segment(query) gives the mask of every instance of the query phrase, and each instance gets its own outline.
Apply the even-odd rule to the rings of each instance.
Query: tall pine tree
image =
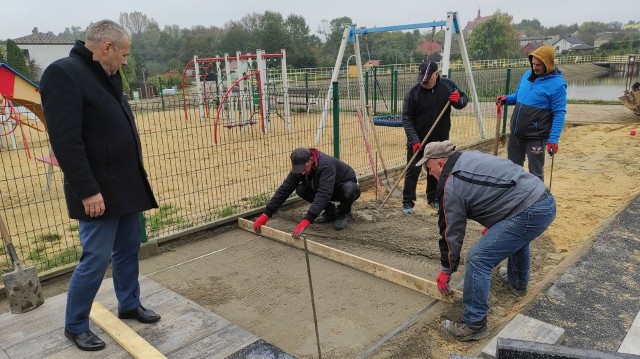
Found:
[[[31,71],[30,71],[25,58],[22,51],[13,40],[9,39],[7,41],[7,64],[24,76],[31,79]]]

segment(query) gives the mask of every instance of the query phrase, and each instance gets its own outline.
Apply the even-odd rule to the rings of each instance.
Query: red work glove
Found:
[[[294,239],[295,238],[299,238],[300,235],[303,231],[310,223],[307,219],[303,219],[295,228],[292,235]]]
[[[452,292],[449,287],[449,283],[451,275],[441,271],[437,277],[436,281],[439,291],[444,295],[448,295],[452,293]]]
[[[488,230],[488,228],[486,227],[484,227],[481,233],[481,235],[484,235]]]
[[[421,147],[421,143],[414,143],[412,146],[413,153],[416,153]]]
[[[453,92],[452,92],[449,98],[449,99],[452,103],[457,104],[459,102],[460,98],[460,93],[456,90]]]
[[[255,232],[260,232],[260,227],[266,224],[268,220],[268,216],[265,214],[263,214],[257,218],[254,222],[254,226],[253,227]]]
[[[547,152],[552,156],[558,152],[559,148],[558,144],[552,143],[550,141],[547,145]]]
[[[506,104],[507,100],[506,96],[502,95],[498,95],[496,99],[496,103],[499,103],[503,105]]]

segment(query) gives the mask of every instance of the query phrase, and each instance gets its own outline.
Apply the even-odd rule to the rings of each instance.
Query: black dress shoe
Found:
[[[153,323],[158,322],[162,317],[149,309],[147,309],[141,306],[131,311],[119,312],[117,316],[121,319],[135,319],[141,323]]]
[[[80,350],[87,351],[96,351],[101,350],[105,347],[105,343],[97,336],[89,330],[85,332],[81,333],[75,334],[69,332],[65,329],[64,333],[66,337],[70,339]]]

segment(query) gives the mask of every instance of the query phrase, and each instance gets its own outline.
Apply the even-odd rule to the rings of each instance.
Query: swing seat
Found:
[[[402,118],[401,115],[383,115],[379,116],[373,116],[373,121],[374,125],[392,127],[401,127],[403,126],[402,122]]]

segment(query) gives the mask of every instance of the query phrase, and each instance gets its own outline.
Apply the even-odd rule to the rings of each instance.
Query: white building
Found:
[[[553,44],[556,54],[560,54],[562,51],[569,50],[578,46],[582,45],[586,45],[582,40],[576,37],[568,37],[558,41]]]
[[[13,40],[16,44],[23,52],[27,61],[34,60],[37,66],[43,71],[50,64],[56,60],[68,56],[76,40],[57,36],[51,32],[45,33],[40,33],[37,28],[34,28],[31,35],[18,38]]]

